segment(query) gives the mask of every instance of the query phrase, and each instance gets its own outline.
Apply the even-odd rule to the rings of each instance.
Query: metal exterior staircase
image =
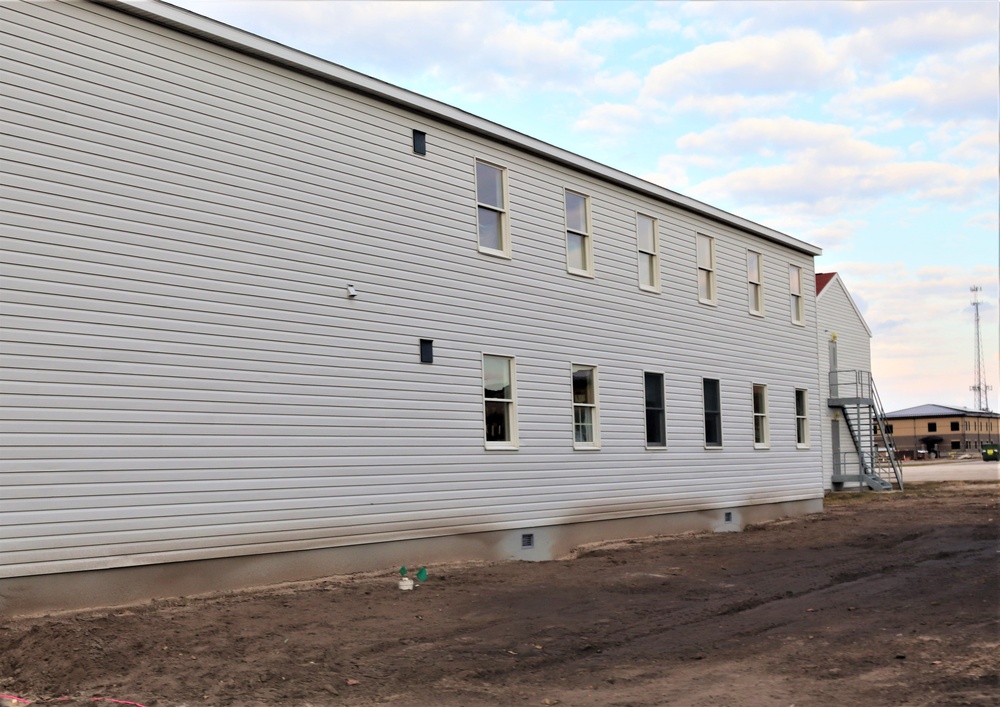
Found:
[[[849,453],[842,454],[832,479],[835,488],[842,488],[844,484],[855,482],[862,489],[866,488],[877,491],[893,490],[893,477],[899,490],[903,490],[902,468],[894,453],[895,447],[871,373],[859,370],[835,370],[830,372],[830,391],[829,406],[840,409],[854,445],[856,459],[851,459]]]

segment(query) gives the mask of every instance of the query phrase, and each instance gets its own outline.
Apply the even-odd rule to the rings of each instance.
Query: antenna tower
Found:
[[[975,315],[975,384],[969,388],[974,392],[975,400],[975,410],[989,411],[988,398],[988,392],[993,387],[985,384],[984,375],[984,368],[980,321],[980,308],[979,293],[983,289],[978,286],[974,286],[969,289],[973,294],[973,304]]]

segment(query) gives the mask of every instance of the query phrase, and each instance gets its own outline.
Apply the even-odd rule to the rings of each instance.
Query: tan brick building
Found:
[[[889,429],[894,439],[897,455],[906,459],[958,456],[966,453],[978,456],[983,444],[996,443],[1000,436],[1000,413],[938,405],[929,404],[886,413]]]

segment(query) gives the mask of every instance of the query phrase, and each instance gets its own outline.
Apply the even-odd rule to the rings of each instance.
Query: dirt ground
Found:
[[[412,592],[399,591],[396,574],[356,575],[217,596],[160,601],[139,606],[14,621],[0,627],[0,692],[39,704],[94,705],[93,696],[130,701],[151,707],[191,705],[517,705],[618,706],[999,705],[1000,649],[997,483],[916,484],[904,493],[839,495],[829,499],[824,514],[754,526],[738,533],[658,537],[583,549],[570,559],[543,563],[501,563],[430,566],[428,579]]]

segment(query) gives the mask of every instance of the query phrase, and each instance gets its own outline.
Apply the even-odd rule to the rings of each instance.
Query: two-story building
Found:
[[[886,417],[899,454],[908,459],[936,458],[946,456],[961,456],[967,454],[978,457],[984,444],[996,444],[1000,436],[1000,413],[932,404],[928,404],[886,413]]]
[[[113,603],[351,571],[466,558],[550,559],[589,541],[692,529],[735,530],[750,522],[822,509],[821,413],[812,245],[435,101],[164,3],[2,2],[4,178],[2,229],[3,442],[0,499],[0,614]]]

